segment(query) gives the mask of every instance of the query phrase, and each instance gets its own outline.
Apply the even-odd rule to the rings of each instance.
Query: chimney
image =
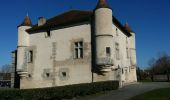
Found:
[[[46,19],[43,17],[39,17],[38,20],[38,26],[42,26],[42,25],[46,24]]]

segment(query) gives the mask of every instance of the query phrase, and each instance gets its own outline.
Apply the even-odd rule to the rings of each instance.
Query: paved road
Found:
[[[84,100],[126,100],[136,95],[149,91],[154,89],[163,88],[170,87],[170,81],[169,83],[167,82],[152,82],[154,83],[149,82],[147,83],[139,83],[131,85],[126,86],[120,89],[109,92],[105,94],[94,96],[88,96],[83,99]]]

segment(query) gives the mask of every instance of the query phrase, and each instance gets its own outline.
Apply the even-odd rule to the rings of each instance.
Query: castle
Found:
[[[23,22],[18,27],[18,45],[16,50],[12,52],[13,56],[13,67],[15,68],[15,72],[12,75],[16,76],[13,82],[14,87],[17,83],[18,88],[24,89],[33,88],[39,88],[61,86],[75,84],[96,82],[100,81],[117,80],[120,82],[120,86],[133,82],[137,82],[136,73],[136,57],[135,38],[135,34],[132,30],[127,23],[123,25],[113,16],[112,11],[105,0],[99,0],[97,5],[95,9],[91,11],[72,10],[59,15],[54,17],[47,20],[43,17],[39,17],[38,24],[32,25],[31,19],[27,15]]]

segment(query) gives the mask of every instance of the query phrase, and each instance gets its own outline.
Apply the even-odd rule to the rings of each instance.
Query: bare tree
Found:
[[[165,53],[162,54],[157,57],[157,59],[153,58],[150,60],[148,64],[149,64],[151,73],[151,78],[153,82],[154,80],[153,76],[155,75],[162,74],[166,74],[167,76],[168,81],[169,81],[169,77],[170,67],[170,57]]]
[[[5,64],[7,65],[3,65],[1,68],[0,72],[3,73],[10,73],[11,69],[11,65],[9,64]]]
[[[154,81],[154,77],[155,69],[155,62],[156,62],[155,58],[152,58],[148,63],[150,67],[149,69],[150,71],[150,76],[152,81]]]

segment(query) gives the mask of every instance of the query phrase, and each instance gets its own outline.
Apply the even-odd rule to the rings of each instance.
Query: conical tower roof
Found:
[[[110,8],[106,1],[107,0],[99,0],[97,5],[96,8],[96,9],[103,8]]]
[[[27,15],[24,19],[24,21],[18,26],[32,26],[32,23],[30,17]]]
[[[127,22],[124,26],[125,30],[127,30],[129,32],[133,32],[133,31]]]

